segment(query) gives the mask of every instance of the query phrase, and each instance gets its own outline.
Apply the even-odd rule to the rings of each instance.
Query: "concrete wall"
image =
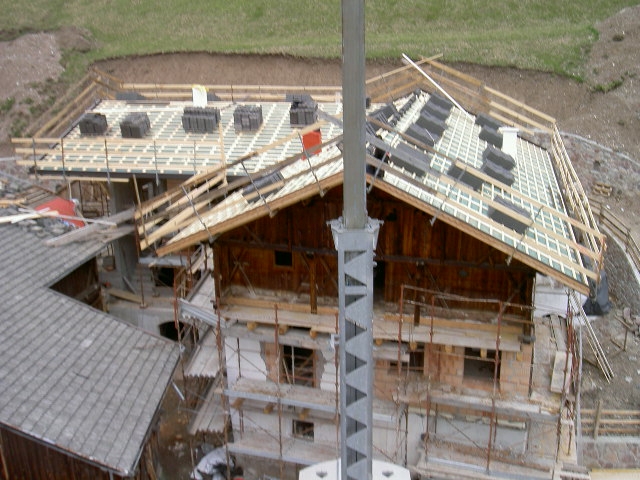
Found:
[[[418,407],[411,407],[407,417],[401,407],[374,412],[374,428],[373,439],[376,458],[403,464],[406,458],[408,464],[415,464],[423,447],[421,437],[427,428],[427,415]],[[241,377],[263,382],[270,379],[269,366],[275,357],[275,344],[254,339],[226,338],[227,375],[230,388]],[[451,413],[441,412],[437,422],[434,416],[429,423],[432,438],[458,444],[462,447],[469,443],[468,437],[460,436],[460,430],[472,436],[478,444],[487,443],[489,436],[488,419],[481,414],[454,409]],[[264,413],[261,405],[244,402],[241,412],[236,410],[233,415],[234,429],[238,434],[241,414],[244,431],[267,429],[271,431],[281,430],[284,438],[291,436],[293,421],[299,417],[300,409],[289,407],[283,407],[280,426],[277,412]],[[533,350],[532,345],[523,345],[521,352],[502,352],[501,389],[507,389],[511,393],[526,399],[529,387],[530,368]],[[430,362],[436,376],[439,372],[440,380],[456,388],[469,388],[464,381],[464,347],[450,347],[440,346],[436,355],[440,358]],[[328,339],[319,339],[316,345],[317,371],[319,375],[319,385],[323,391],[335,392],[336,374],[334,352]],[[527,429],[499,426],[497,430],[494,448],[522,455],[526,442]],[[311,410],[305,420],[314,424],[314,441],[326,445],[334,444],[337,438],[337,427],[332,416]],[[394,368],[389,366],[389,361],[381,360],[377,364],[375,389],[377,397],[384,397],[385,392],[395,391],[396,376]]]
[[[167,322],[174,322],[174,312],[172,308],[152,307],[150,306],[143,309],[136,305],[122,301],[109,304],[109,314],[155,335],[160,335],[160,325]]]
[[[408,420],[407,441],[407,459],[408,465],[415,465],[418,461],[420,457],[420,452],[424,451],[424,444],[421,438],[423,434],[427,431],[427,415],[414,412],[410,412]]]

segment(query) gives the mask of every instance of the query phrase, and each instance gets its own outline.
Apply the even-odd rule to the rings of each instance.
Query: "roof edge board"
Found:
[[[318,194],[318,186],[315,182],[293,193],[288,194],[268,202],[268,206],[264,203],[242,214],[222,222],[213,228],[204,229],[179,239],[175,239],[160,248],[156,251],[157,255],[161,256],[179,251],[187,247],[206,240],[211,236],[215,236],[226,232],[232,229],[259,218],[270,215],[270,213],[292,205],[301,200],[313,197]],[[342,171],[323,179],[318,182],[323,190],[329,189],[342,184]]]
[[[140,244],[142,250],[146,249],[154,242],[164,236],[196,222],[201,222],[195,216],[212,201],[232,191],[237,191],[251,184],[252,179],[257,179],[280,171],[304,157],[305,153],[301,152],[261,171],[238,179],[233,182],[213,191],[206,190],[197,197],[190,199],[190,203],[172,217],[170,221],[163,225],[159,229],[146,234],[146,226],[152,227],[171,213],[166,211],[145,217],[146,213],[141,213],[136,217],[138,231],[142,233]],[[315,170],[336,161],[338,157],[332,157],[309,169],[301,171],[295,175],[288,177],[289,180]],[[168,198],[164,195],[162,201],[154,202],[150,201],[153,207],[147,212],[151,212],[165,203],[173,201],[174,195]],[[341,135],[328,140],[321,145],[323,148],[340,141]],[[172,190],[179,195],[185,196],[179,185]],[[323,187],[317,187],[321,193]]]

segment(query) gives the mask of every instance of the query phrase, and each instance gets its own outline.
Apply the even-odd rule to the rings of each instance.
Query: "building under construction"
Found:
[[[374,287],[374,457],[408,467],[418,478],[590,478],[579,465],[576,443],[582,339],[606,377],[613,374],[580,306],[599,284],[605,246],[554,119],[430,58],[367,81],[367,213],[382,222],[375,250]],[[232,455],[273,460],[282,472],[339,457],[338,272],[338,260],[328,222],[342,215],[343,170],[341,92],[339,87],[164,86],[127,84],[94,70],[76,96],[64,99],[60,113],[29,138],[13,140],[22,162],[36,177],[61,180],[69,196],[78,199],[87,216],[113,214],[135,207],[135,230],[112,242],[108,310],[153,333],[166,333],[166,326],[183,346],[184,390],[194,411],[189,429],[196,439],[225,442]],[[77,229],[59,241],[78,241],[84,234]]]

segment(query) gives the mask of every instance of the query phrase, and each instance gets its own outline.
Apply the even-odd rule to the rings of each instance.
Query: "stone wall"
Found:
[[[500,376],[500,388],[501,392],[524,397],[528,396],[531,371],[531,367],[533,351],[532,345],[528,344],[522,344],[520,352],[502,352],[502,362]]]
[[[632,314],[636,315],[640,314],[640,295],[638,295],[638,282],[633,270],[632,266],[620,245],[613,238],[608,238],[607,243],[607,252],[605,256],[605,269],[608,281],[610,298],[615,308],[622,310],[625,307],[630,307]]]
[[[640,465],[640,438],[636,437],[601,437],[596,440],[588,438],[583,438],[581,443],[583,460],[582,464],[590,469],[597,468],[615,469],[636,468]]]

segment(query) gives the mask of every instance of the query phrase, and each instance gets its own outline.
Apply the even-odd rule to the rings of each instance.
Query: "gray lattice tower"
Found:
[[[372,361],[373,331],[373,258],[380,222],[367,218],[365,182],[365,87],[364,0],[342,0],[343,70],[343,154],[344,170],[343,193],[344,200],[343,217],[330,222],[338,255],[339,278],[340,386],[341,478],[345,480],[366,480],[372,478],[372,401],[373,365]]]
[[[373,366],[372,352],[373,338],[373,259],[380,223],[370,218],[365,228],[356,230],[345,230],[342,219],[331,221],[334,242],[338,252],[339,281],[340,377],[340,399],[341,479],[371,479],[372,471],[372,432]]]

